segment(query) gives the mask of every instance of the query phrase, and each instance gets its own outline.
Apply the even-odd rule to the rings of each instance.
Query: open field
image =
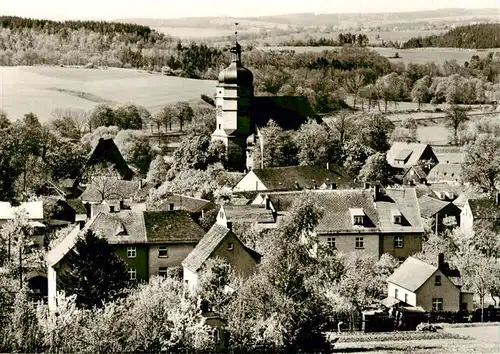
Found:
[[[430,48],[408,49],[399,49],[374,47],[369,49],[371,49],[386,57],[393,57],[397,51],[400,57],[399,59],[391,58],[390,60],[394,62],[404,62],[405,64],[412,63],[424,64],[428,62],[434,62],[437,64],[442,64],[446,61],[454,59],[460,64],[470,60],[473,55],[485,56],[490,52],[498,52],[500,49],[486,49],[482,50],[450,48]],[[339,48],[337,47],[273,47],[258,47],[258,49],[265,50],[291,50],[297,53],[312,52],[320,52],[326,50],[334,50]]]
[[[161,33],[174,37],[178,37],[182,39],[188,39],[213,38],[227,36],[234,36],[234,30],[230,29],[225,29],[213,27],[155,27],[154,29]],[[245,33],[252,32],[257,33],[258,31],[239,30],[238,33]]]
[[[132,69],[88,69],[37,66],[33,67],[0,67],[0,108],[6,111],[10,119],[16,119],[29,112],[36,113],[42,122],[47,120],[54,108],[70,108],[91,109],[99,103],[119,104],[129,102],[146,107],[153,114],[157,112],[167,104],[184,100],[189,101],[199,99],[201,94],[211,95],[215,89],[215,82],[211,81],[190,79],[164,76],[160,74],[151,74]]]
[[[351,339],[349,334],[345,335],[341,335],[340,339],[335,346],[335,351],[345,353],[361,353],[365,352],[374,353],[447,353],[498,353],[500,348],[498,339],[499,327],[496,325],[491,325],[470,327],[452,328],[445,325],[445,328],[436,333],[422,332],[404,332],[367,334],[366,337],[357,335]]]

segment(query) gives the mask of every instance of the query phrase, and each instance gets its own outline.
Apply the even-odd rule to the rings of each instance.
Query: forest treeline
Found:
[[[461,26],[450,30],[443,34],[412,38],[401,45],[405,49],[410,48],[435,47],[447,47],[464,48],[477,49],[496,48],[500,47],[500,24],[477,24],[475,25]]]
[[[315,53],[310,52],[247,50],[243,52],[243,64],[253,72],[256,95],[298,95],[307,97],[317,113],[326,113],[345,107],[344,99],[349,95],[354,98],[354,108],[358,102],[363,108],[378,106],[384,101],[384,109],[389,102],[412,101],[420,103],[439,103],[444,101],[457,104],[486,103],[499,100],[494,93],[499,91],[498,87],[500,76],[500,55],[492,53],[483,57],[473,56],[470,61],[459,63],[453,60],[438,65],[434,63],[418,64],[391,63],[388,59],[369,49],[357,46],[348,45],[337,49]],[[112,23],[90,22],[69,22],[68,26],[58,22],[23,19],[3,19],[0,28],[0,65],[85,65],[92,63],[92,67],[105,67],[134,68],[184,77],[216,80],[222,68],[226,67],[230,59],[229,44],[224,48],[194,43],[186,44],[153,30],[141,30],[141,26],[123,24],[122,28]],[[358,41],[358,36],[343,34],[341,39],[346,42]],[[467,86],[467,93],[460,94],[456,92]]]
[[[287,41],[282,42],[279,46],[308,46],[312,47],[325,46],[337,46],[350,45],[354,46],[365,47],[369,45],[369,40],[366,34],[344,33],[339,33],[338,39],[321,37],[319,38],[314,38],[310,37],[305,39],[294,39]]]

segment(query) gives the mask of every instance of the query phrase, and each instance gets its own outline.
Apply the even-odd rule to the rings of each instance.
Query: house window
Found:
[[[405,293],[404,298],[404,302],[408,304],[408,294]]]
[[[394,239],[394,248],[403,248],[403,236],[395,236]]]
[[[441,277],[440,275],[436,275],[435,278],[435,286],[441,286]]]
[[[222,210],[219,212],[219,217],[222,218],[224,218],[224,214]]]
[[[443,298],[433,298],[432,301],[432,311],[443,311]]]
[[[136,247],[127,247],[127,258],[136,258],[137,252]]]
[[[219,128],[217,129],[221,130],[221,124],[218,125]]]
[[[363,225],[363,216],[354,216],[354,224],[357,225]]]
[[[394,215],[394,224],[401,224],[401,216],[399,215]]]
[[[228,251],[232,251],[234,247],[233,243],[229,242],[231,243],[228,243],[228,248],[227,249]]]
[[[358,249],[363,249],[364,247],[364,238],[362,237],[356,237],[355,244],[355,248]]]
[[[160,246],[158,252],[158,257],[161,258],[168,258],[168,247],[166,246]]]
[[[167,276],[167,267],[159,267],[159,271],[158,272],[159,276],[163,276],[163,277]]]
[[[333,237],[328,237],[327,239],[327,243],[329,247],[331,247],[335,248],[336,246],[335,238]]]
[[[137,278],[137,273],[136,268],[129,268],[128,270],[129,280],[136,280]]]
[[[414,170],[410,170],[410,176],[414,176]]]
[[[109,206],[110,212],[110,213],[114,213],[115,211],[115,207],[113,206]]]
[[[398,296],[398,289],[396,288],[394,294],[394,296],[397,300]]]

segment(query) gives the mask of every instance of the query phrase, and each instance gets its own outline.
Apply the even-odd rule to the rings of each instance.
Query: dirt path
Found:
[[[464,336],[469,336],[475,339],[483,342],[494,343],[499,344],[499,340],[500,326],[495,325],[493,326],[482,326],[474,327],[452,328],[444,328],[447,332]],[[500,345],[499,348],[500,351]]]

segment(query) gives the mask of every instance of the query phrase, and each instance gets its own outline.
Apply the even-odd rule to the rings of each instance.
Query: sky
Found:
[[[306,12],[323,13],[395,12],[427,10],[445,8],[495,8],[500,9],[500,0],[363,0],[250,0],[184,0],[180,1],[166,0],[86,0],[82,1],[68,0],[0,0],[0,15],[12,15],[24,17],[45,18],[57,20],[74,19],[97,19],[108,20],[124,18],[174,18],[208,16],[230,16],[241,17],[271,15]]]

